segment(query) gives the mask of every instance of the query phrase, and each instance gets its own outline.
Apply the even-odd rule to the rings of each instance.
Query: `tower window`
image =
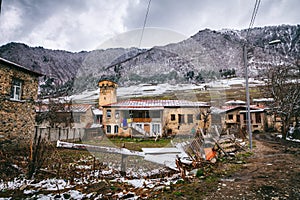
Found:
[[[107,110],[106,114],[107,118],[110,118],[111,116],[111,110]]]

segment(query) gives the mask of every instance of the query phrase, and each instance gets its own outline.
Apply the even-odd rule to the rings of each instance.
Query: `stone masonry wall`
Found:
[[[19,140],[28,139],[33,136],[35,123],[35,109],[34,104],[37,97],[38,89],[38,78],[36,74],[18,69],[17,67],[10,66],[0,63],[0,128],[0,137],[10,139],[15,139]],[[22,88],[22,95],[20,101],[10,99],[11,87],[13,78],[17,78],[23,81]]]

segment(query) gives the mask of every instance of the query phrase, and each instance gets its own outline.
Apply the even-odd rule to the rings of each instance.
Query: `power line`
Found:
[[[148,15],[150,8],[151,0],[149,0],[146,13],[143,25],[141,36],[138,47],[140,48],[144,33],[144,31],[146,24],[148,16]]]
[[[247,32],[246,39],[247,39],[251,28],[253,27],[255,19],[257,15],[258,9],[260,4],[260,0],[256,0],[255,3],[251,18]]]

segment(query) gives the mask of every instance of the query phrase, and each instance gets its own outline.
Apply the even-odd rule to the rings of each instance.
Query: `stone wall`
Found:
[[[0,117],[1,121],[0,128],[0,137],[2,138],[23,140],[24,139],[28,139],[33,136],[34,131],[35,119],[35,109],[34,104],[37,97],[38,89],[38,74],[23,69],[13,65],[0,62]],[[13,77],[22,80],[22,95],[20,100],[13,100],[10,98],[12,81]]]

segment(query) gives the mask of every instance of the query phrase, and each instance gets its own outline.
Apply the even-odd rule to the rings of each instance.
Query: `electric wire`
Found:
[[[258,9],[260,5],[261,0],[256,0],[255,3],[251,18],[247,32],[246,36],[246,40],[248,38],[250,31],[251,27],[252,29],[255,21],[255,19],[256,18],[258,11]]]
[[[149,12],[150,8],[151,0],[149,0],[146,13],[142,29],[141,37],[139,43],[138,47],[139,47],[140,49],[141,45],[143,39],[144,31],[148,17]]]

